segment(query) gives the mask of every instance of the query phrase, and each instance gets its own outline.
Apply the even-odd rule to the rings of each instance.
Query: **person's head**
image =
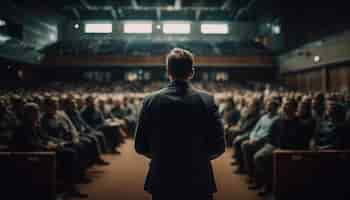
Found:
[[[343,105],[337,102],[333,99],[330,99],[326,101],[326,108],[325,113],[327,117],[328,118],[332,120],[337,122],[341,122],[345,120],[345,118],[346,114],[345,109]]]
[[[324,106],[325,97],[323,93],[317,93],[312,99],[312,109],[315,110],[322,110]]]
[[[0,99],[0,113],[2,114],[6,111],[7,107],[5,101],[6,100]]]
[[[114,107],[119,108],[122,106],[122,100],[118,99],[115,99],[114,102]]]
[[[11,100],[12,110],[16,113],[23,113],[23,106],[25,103],[24,99],[17,95],[13,95],[15,96],[12,96]]]
[[[253,98],[249,101],[248,106],[247,115],[252,116],[256,115],[258,114],[260,110],[260,105],[261,107],[259,99],[255,98]]]
[[[34,125],[38,125],[39,124],[40,112],[40,108],[38,104],[34,103],[26,103],[23,108],[23,122],[26,124]]]
[[[285,116],[287,118],[294,118],[296,115],[297,106],[297,102],[292,98],[285,98],[282,105],[282,112],[283,116]]]
[[[310,100],[305,98],[305,99],[302,100],[298,105],[297,112],[297,116],[301,118],[306,118],[311,116],[311,102]]]
[[[96,107],[94,106],[96,106],[95,102],[95,98],[91,96],[90,96],[86,98],[86,105],[87,107],[95,109]]]
[[[58,110],[59,106],[58,103],[58,99],[54,97],[47,97],[44,102],[45,108],[45,110],[47,114],[53,116],[51,115],[55,115]]]
[[[77,109],[79,110],[82,110],[85,105],[85,103],[83,99],[84,98],[79,97],[75,98],[75,100],[77,105]]]
[[[226,109],[229,110],[234,110],[236,107],[235,101],[234,101],[233,97],[230,97],[226,99]]]
[[[170,80],[189,80],[193,78],[195,72],[194,71],[194,66],[193,68],[194,62],[194,57],[192,53],[186,50],[179,48],[175,48],[170,51],[166,58],[166,63],[167,73]]]
[[[269,113],[276,113],[278,109],[279,105],[279,103],[276,99],[272,98],[268,100],[266,104],[266,111]]]
[[[76,100],[69,98],[71,99],[67,99],[66,104],[66,111],[71,112],[73,112],[77,110],[77,105],[75,101]]]

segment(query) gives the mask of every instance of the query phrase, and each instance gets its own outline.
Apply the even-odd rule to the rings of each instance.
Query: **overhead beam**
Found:
[[[182,7],[182,0],[175,0],[174,4],[174,8],[177,10],[180,10]]]
[[[120,17],[121,15],[123,18],[124,14],[124,13],[122,9],[120,8],[118,8],[117,11]]]
[[[195,12],[195,19],[197,22],[200,18],[201,13],[201,9],[196,9]]]
[[[238,19],[242,14],[250,12],[250,10],[254,4],[258,1],[256,0],[250,0],[245,7],[240,8],[237,12],[236,17],[235,15],[235,19]]]
[[[117,13],[115,9],[113,9],[115,8],[111,6],[110,11],[114,21],[115,20],[117,19]]]
[[[109,5],[103,6],[95,6],[91,5],[85,0],[80,0],[81,4],[86,8],[89,10],[95,10],[93,11],[99,10],[110,11],[112,16],[114,20],[117,19],[117,15],[115,10],[113,6]]]
[[[161,9],[157,8],[156,10],[157,20],[160,20],[161,18]]]
[[[72,6],[72,11],[78,20],[82,19],[81,18],[80,14],[77,8],[73,7]]]
[[[221,7],[222,11],[223,10],[230,8],[232,5],[232,0],[226,0]]]
[[[134,9],[137,9],[139,7],[137,1],[135,0],[131,0],[131,4]]]

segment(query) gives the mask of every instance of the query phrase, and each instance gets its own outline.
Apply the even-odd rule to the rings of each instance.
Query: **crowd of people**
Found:
[[[94,165],[109,165],[109,163],[103,159],[102,155],[108,153],[115,154],[119,154],[118,148],[124,141],[126,137],[132,135],[136,120],[136,115],[138,108],[134,99],[102,99],[87,95],[81,98],[78,94],[58,93],[39,93],[34,90],[10,95],[2,94],[0,98],[0,144],[3,151],[30,152],[39,152],[43,151],[56,152],[58,178],[64,183],[63,194],[67,196],[80,197],[88,197],[80,192],[76,185],[80,183],[88,183],[92,180],[86,175],[86,171]]]
[[[0,145],[12,151],[56,151],[58,171],[67,187],[65,190],[68,195],[82,197],[87,195],[80,193],[76,186],[77,184],[92,181],[84,174],[92,165],[109,165],[101,156],[106,153],[119,154],[118,148],[127,136],[133,136],[143,98],[147,93],[156,90],[166,84],[161,82],[157,82],[146,88],[141,85],[139,90],[130,90],[122,91],[123,86],[117,87],[91,87],[87,84],[80,86],[78,84],[65,86],[58,84],[44,88],[9,90],[0,90]],[[193,83],[194,87],[200,88],[214,93],[225,128],[227,145],[233,148],[232,165],[237,165],[236,173],[242,173],[247,174],[250,189],[260,189],[259,194],[264,195],[271,192],[272,180],[272,160],[274,149],[289,149],[293,150],[306,149],[342,149],[349,148],[350,139],[347,135],[348,125],[350,118],[350,95],[342,93],[307,93],[282,91],[273,89],[257,90],[250,90],[235,84]]]
[[[237,94],[224,98],[221,102],[221,111],[225,124],[225,129],[228,146],[232,146],[234,154],[232,156],[233,160],[231,164],[236,166],[234,173],[247,175],[248,188],[252,190],[258,190],[258,194],[262,196],[271,194],[273,182],[273,154],[275,150],[341,150],[350,148],[350,138],[348,134],[350,118],[350,95],[341,93],[318,93],[274,92],[268,93],[244,92],[241,94]]]

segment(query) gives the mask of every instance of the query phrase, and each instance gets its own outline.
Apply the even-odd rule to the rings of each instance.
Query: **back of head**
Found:
[[[170,51],[166,58],[166,63],[168,74],[174,79],[188,79],[192,74],[193,76],[193,71],[194,57],[192,53],[186,50],[179,48],[175,48]]]
[[[24,112],[23,110],[24,119],[23,117],[24,123],[34,123],[38,121],[39,115],[39,109],[40,111],[39,105],[38,105],[35,103],[28,103],[24,104]]]

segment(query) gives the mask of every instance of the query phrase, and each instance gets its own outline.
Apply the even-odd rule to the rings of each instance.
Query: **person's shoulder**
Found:
[[[168,88],[162,88],[162,89],[152,92],[144,96],[143,102],[146,103],[151,101],[157,98],[158,98],[166,93],[167,89]]]
[[[68,118],[68,115],[66,114],[67,113],[62,110],[60,110],[56,112],[57,117],[62,118]]]
[[[209,98],[214,98],[214,94],[211,93],[207,91],[193,87],[192,88],[193,92],[194,92],[204,97]]]
[[[284,122],[284,120],[282,116],[281,115],[277,115],[276,118],[271,122],[274,124],[280,124]]]
[[[192,89],[193,93],[194,93],[200,96],[203,101],[207,103],[205,104],[215,104],[215,99],[214,94],[208,92],[204,90],[199,89],[194,87],[192,87]]]

